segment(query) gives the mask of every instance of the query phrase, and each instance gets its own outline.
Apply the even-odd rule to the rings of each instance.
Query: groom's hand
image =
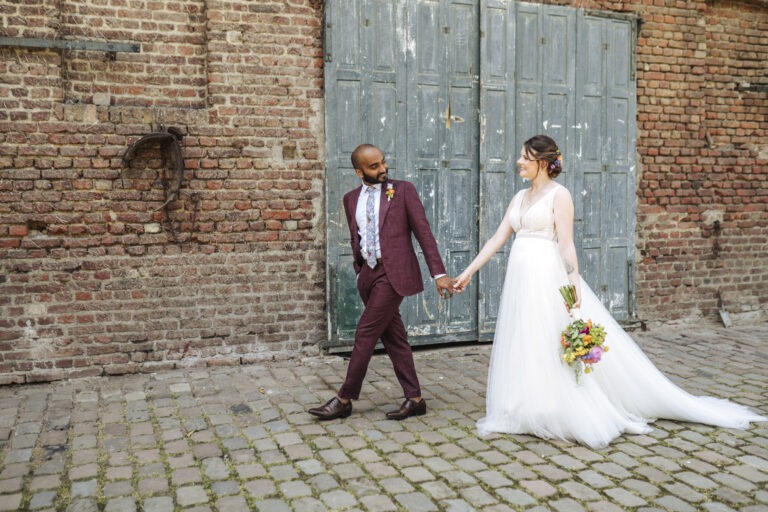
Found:
[[[435,281],[436,286],[439,293],[442,298],[448,298],[452,297],[453,293],[453,289],[452,285],[453,283],[453,279],[446,275],[438,278]]]

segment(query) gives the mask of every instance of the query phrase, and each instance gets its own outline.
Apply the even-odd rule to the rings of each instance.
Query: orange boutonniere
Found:
[[[395,194],[395,190],[392,184],[387,184],[386,195],[388,199],[388,201],[391,201]]]

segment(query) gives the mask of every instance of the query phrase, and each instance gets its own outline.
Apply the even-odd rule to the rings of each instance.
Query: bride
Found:
[[[573,236],[573,203],[569,190],[552,180],[562,172],[562,158],[554,139],[539,134],[524,143],[517,164],[521,176],[532,184],[514,196],[498,228],[464,272],[456,278],[454,288],[458,293],[465,289],[473,275],[515,234],[503,287],[490,362],[486,401],[486,416],[477,422],[480,435],[497,432],[576,441],[596,448],[605,446],[622,433],[648,433],[651,429],[649,423],[659,418],[701,423],[730,428],[747,428],[750,422],[768,420],[745,407],[722,399],[694,396],[679,388],[660,372],[610,314],[580,276]],[[593,372],[576,382],[573,371],[562,360],[559,341],[561,333],[571,320],[558,289],[565,284],[574,285],[577,297],[573,307],[581,310],[581,317],[603,325],[607,333],[606,343],[610,348]]]

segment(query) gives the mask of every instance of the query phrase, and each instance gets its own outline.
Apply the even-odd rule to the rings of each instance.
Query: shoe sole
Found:
[[[406,416],[398,417],[393,417],[387,416],[386,415],[387,419],[400,421],[406,419],[410,417],[419,416],[425,415],[427,411],[425,409],[425,411],[414,413]]]
[[[349,417],[351,415],[351,411],[338,415],[334,416],[325,416],[310,412],[308,413],[314,416],[323,421],[327,421],[335,419],[340,419]]]

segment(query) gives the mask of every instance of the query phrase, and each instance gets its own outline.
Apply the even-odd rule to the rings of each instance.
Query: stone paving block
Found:
[[[752,455],[746,455],[738,458],[739,461],[758,470],[765,472],[768,472],[768,458],[764,458]]]
[[[322,493],[319,497],[331,510],[339,510],[357,505],[357,499],[351,494],[345,491],[338,489]]]
[[[736,510],[722,503],[701,503],[701,510],[707,512],[736,512]]]
[[[365,510],[372,512],[385,512],[396,511],[397,507],[388,496],[380,494],[370,495],[359,498]]]
[[[729,488],[743,492],[748,492],[754,490],[757,485],[737,476],[726,473],[716,473],[708,476],[714,480]]]
[[[447,443],[437,446],[436,449],[440,455],[449,460],[451,460],[466,456],[466,451],[460,447],[452,443]]]
[[[134,499],[129,497],[122,497],[108,500],[105,507],[104,512],[136,512],[137,508]]]
[[[229,468],[223,459],[219,457],[210,457],[202,461],[202,469],[205,476],[211,480],[223,480],[229,478]]]
[[[21,491],[24,483],[22,477],[14,477],[0,480],[0,494],[9,494],[14,492]]]
[[[637,474],[633,476],[641,476],[650,481],[655,482],[661,483],[666,482],[673,480],[673,477],[669,474],[654,467],[650,466],[639,466],[632,471]],[[621,478],[628,478],[626,477],[618,477]]]
[[[54,501],[57,495],[57,491],[44,491],[37,493],[33,494],[31,499],[29,503],[29,510],[37,510],[53,506]]]
[[[315,459],[305,459],[307,460],[298,461],[295,466],[303,473],[307,475],[315,475],[321,473],[325,471],[323,464],[319,461]],[[260,467],[260,465],[254,465]]]
[[[548,502],[552,509],[558,512],[585,512],[586,510],[580,503],[572,499],[568,498],[563,498],[565,499],[561,499]]]
[[[492,505],[490,506],[485,508],[483,512],[515,512],[515,510],[507,505],[503,504],[498,504]]]
[[[552,482],[559,482],[571,479],[571,475],[570,473],[550,464],[534,465],[532,468],[542,478]]]
[[[696,508],[688,503],[674,496],[662,496],[654,500],[656,504],[662,507],[662,508],[671,512],[696,512]]]
[[[420,485],[421,489],[436,501],[438,501],[449,498],[455,497],[457,493],[442,481],[428,481],[430,482],[425,482]]]
[[[305,482],[298,480],[283,482],[279,485],[282,495],[289,499],[293,499],[312,495],[312,489]]]
[[[221,498],[216,501],[216,509],[223,512],[251,512],[249,507],[244,497],[240,496],[226,496],[228,497]]]
[[[698,503],[703,501],[707,498],[702,494],[696,491],[687,485],[680,483],[674,484],[664,484],[662,486],[668,493],[678,497],[689,503]]]
[[[204,487],[199,485],[188,486],[180,487],[176,489],[176,500],[180,507],[188,507],[192,505],[196,505],[203,504],[208,502],[208,496]]]
[[[211,490],[215,496],[224,496],[235,495],[240,493],[240,487],[238,482],[233,480],[226,480],[224,481],[218,481],[211,483]]]
[[[381,460],[381,456],[375,451],[371,449],[366,448],[361,450],[353,451],[351,455],[356,460],[362,463],[368,463],[377,462]]]
[[[0,511],[5,512],[15,512],[21,510],[20,507],[23,498],[23,494],[19,493],[14,494],[7,494],[3,495],[0,499]]]
[[[148,478],[139,480],[138,485],[138,490],[141,495],[150,495],[167,493],[169,489],[167,477],[156,477],[154,478]]]
[[[559,484],[558,487],[566,494],[577,500],[584,501],[596,501],[601,498],[600,494],[590,487],[575,481],[567,481]]]
[[[255,502],[256,511],[261,512],[291,512],[291,508],[288,503],[284,501],[276,499],[270,499],[266,500],[260,500]]]
[[[495,489],[496,488],[508,486],[514,484],[511,480],[507,478],[501,473],[497,471],[490,470],[477,473],[475,476],[482,485]]]
[[[277,481],[294,480],[300,477],[299,475],[293,467],[293,466],[287,464],[280,466],[273,466],[269,469],[269,473],[273,480]]]
[[[128,479],[132,477],[133,470],[131,466],[119,466],[115,467],[107,467],[105,472],[105,476],[107,480],[113,480]],[[71,472],[70,473],[70,479],[73,480]],[[88,476],[96,476],[95,472],[94,474]]]
[[[477,510],[477,509],[465,501],[463,500],[453,499],[455,500],[446,500],[440,503],[440,509],[447,512],[473,512]]]
[[[80,498],[82,499],[77,499],[70,502],[66,509],[66,512],[99,512],[99,507],[97,502],[95,499],[87,498]]]
[[[140,465],[137,471],[139,475],[146,477],[162,476],[166,475],[166,469],[165,465],[160,461]]]
[[[602,491],[620,505],[626,507],[639,507],[647,504],[646,500],[622,488],[613,488]]]
[[[763,483],[768,482],[768,470],[761,470],[750,465],[745,464],[741,465],[731,466],[727,468],[729,472],[750,482],[757,483]]]
[[[529,468],[519,463],[512,463],[503,465],[496,468],[512,479],[515,480],[534,480],[539,476]]]
[[[523,487],[529,492],[537,496],[545,498],[553,495],[558,493],[556,488],[551,485],[547,482],[542,480],[531,480],[529,481],[521,481],[520,484]]]
[[[435,479],[435,475],[434,475],[426,469],[422,467],[416,466],[402,469],[402,473],[405,479],[411,482],[417,483],[429,481]]]
[[[411,511],[434,511],[439,510],[436,504],[428,497],[422,493],[418,492],[412,492],[414,493],[398,494],[395,496],[395,500],[406,510]]]
[[[465,500],[480,510],[482,507],[496,503],[498,500],[479,486],[474,486],[461,489],[459,493]]]
[[[622,482],[623,486],[638,495],[647,498],[659,495],[661,492],[660,488],[648,482],[635,479],[627,479]]]
[[[309,480],[309,484],[316,489],[321,492],[328,490],[333,489],[339,488],[339,483],[331,475],[327,474],[320,474],[314,476]]]
[[[593,488],[597,489],[601,489],[612,486],[613,482],[607,478],[605,476],[590,469],[577,472],[576,476],[586,484]]]
[[[583,461],[576,458],[570,455],[566,454],[560,454],[558,455],[552,456],[549,460],[564,469],[572,471],[585,469],[587,466]]]
[[[273,495],[276,493],[276,488],[275,483],[268,479],[258,479],[249,481],[244,484],[244,487],[251,497],[260,498]]]
[[[93,497],[97,495],[98,489],[98,482],[95,478],[90,480],[73,482],[70,489],[70,494],[73,498],[80,497]]]
[[[625,512],[627,509],[608,501],[598,501],[587,504],[587,509],[593,512]]]
[[[173,469],[183,468],[192,466],[196,463],[194,458],[191,453],[182,453],[177,456],[168,457],[167,460],[168,465]]]
[[[30,461],[32,456],[33,448],[26,448],[13,450],[7,452],[4,458],[4,464],[9,464]]]
[[[721,487],[714,491],[713,496],[717,499],[732,506],[740,506],[750,502],[750,498],[745,494],[728,487]]]
[[[716,488],[721,485],[708,478],[697,473],[689,471],[684,471],[674,475],[676,479],[696,489],[703,490],[707,490]]]
[[[356,464],[352,463],[348,463],[346,464],[341,464],[333,466],[333,472],[342,480],[346,480],[363,477],[364,473],[363,470]]]
[[[190,467],[188,468],[183,468],[173,471],[171,475],[171,479],[174,486],[182,486],[186,484],[202,482],[202,476],[200,470],[196,467]]]
[[[502,488],[496,490],[497,494],[503,502],[507,503],[515,507],[525,507],[537,504],[538,503],[537,499],[520,489],[512,487]]]
[[[34,491],[46,489],[53,489],[58,488],[61,482],[60,476],[56,475],[47,475],[35,477],[31,480],[28,487],[30,491]]]
[[[110,482],[105,484],[103,488],[103,495],[108,498],[112,497],[123,496],[127,496],[133,494],[133,489],[131,481],[125,480]]]

